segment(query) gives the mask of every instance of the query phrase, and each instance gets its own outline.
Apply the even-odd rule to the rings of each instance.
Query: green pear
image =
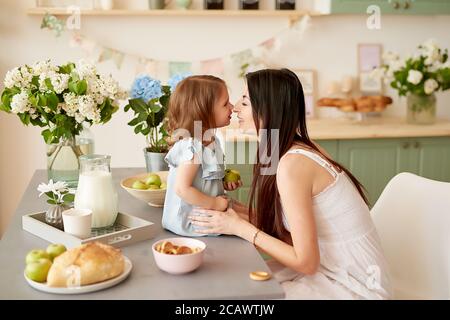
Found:
[[[232,169],[228,169],[226,170],[225,171],[224,182],[237,182],[241,179],[239,171]]]
[[[25,258],[26,264],[28,264],[32,262],[34,262],[42,258],[43,258],[51,260],[51,258],[47,252],[43,250],[39,249],[36,249],[29,251]]]
[[[37,282],[46,282],[47,276],[50,269],[53,263],[49,260],[51,259],[43,258],[38,259],[38,260],[28,263],[25,269],[25,275],[30,279]]]
[[[159,188],[161,184],[161,179],[158,174],[152,173],[148,175],[145,181],[145,182],[148,186],[152,185],[156,185]]]
[[[52,261],[58,256],[65,252],[67,250],[65,246],[61,244],[51,244],[47,247],[46,251],[49,255],[50,256],[50,260]]]
[[[148,189],[148,185],[143,182],[139,180],[137,180],[132,184],[132,188],[135,189],[139,189],[144,190]]]

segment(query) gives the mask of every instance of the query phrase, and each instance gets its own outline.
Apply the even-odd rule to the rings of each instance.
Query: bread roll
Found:
[[[119,275],[124,271],[125,263],[124,258],[120,250],[108,245],[103,244],[99,242],[92,242],[67,251],[55,258],[47,277],[47,285],[51,287],[65,287],[91,284],[107,280],[115,277]]]

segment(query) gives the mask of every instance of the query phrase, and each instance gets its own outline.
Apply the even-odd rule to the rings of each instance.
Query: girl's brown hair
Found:
[[[168,119],[169,131],[173,133],[176,129],[186,129],[194,138],[194,121],[201,121],[202,127],[202,135],[207,130],[216,127],[213,109],[220,95],[221,90],[226,89],[226,84],[222,79],[209,75],[198,75],[188,77],[182,80],[177,86],[169,101],[168,114]]]
[[[301,144],[313,150],[329,161],[333,165],[346,173],[353,183],[363,200],[368,204],[364,189],[360,182],[344,167],[321,152],[308,136],[305,113],[305,103],[302,85],[295,73],[287,69],[276,70],[266,69],[247,74],[246,77],[255,125],[259,134],[261,120],[261,129],[279,129],[278,141],[272,141],[270,134],[262,145],[258,145],[257,160],[253,170],[253,180],[249,198],[250,216],[250,222],[265,232],[286,242],[291,242],[290,232],[284,227],[280,197],[276,182],[276,175],[260,175],[263,166],[260,161],[260,150],[267,152],[276,149],[272,144],[278,143],[279,156],[280,158],[290,149],[293,144]],[[274,197],[274,201],[268,201]],[[256,211],[252,206],[256,205]]]

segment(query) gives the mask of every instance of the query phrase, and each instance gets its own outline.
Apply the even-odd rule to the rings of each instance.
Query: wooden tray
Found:
[[[62,231],[50,225],[45,222],[45,212],[38,212],[22,216],[22,228],[27,231],[39,237],[52,243],[59,243],[63,244],[68,248],[76,247],[82,244],[97,241],[116,247],[121,247],[145,240],[153,238],[155,234],[156,228],[153,223],[143,219],[119,212],[115,224],[111,227],[100,229],[95,229],[91,230],[91,237],[85,239],[81,239],[77,237]]]

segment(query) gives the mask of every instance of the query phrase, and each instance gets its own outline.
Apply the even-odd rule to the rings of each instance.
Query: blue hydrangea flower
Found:
[[[161,82],[146,75],[143,75],[136,78],[133,83],[131,90],[131,97],[135,99],[140,98],[147,102],[152,99],[156,98],[160,98],[163,94],[161,84]]]
[[[180,81],[181,82],[184,79],[192,75],[191,73],[187,72],[188,73],[177,74],[173,75],[168,81],[168,85],[170,86],[171,90],[171,92],[174,92],[176,87]]]

